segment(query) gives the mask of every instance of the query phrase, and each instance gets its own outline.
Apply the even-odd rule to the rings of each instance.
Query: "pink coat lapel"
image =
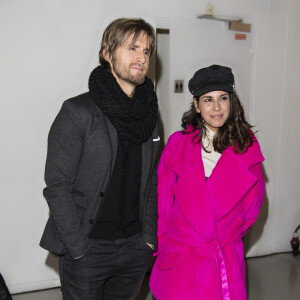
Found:
[[[214,213],[212,209],[211,202],[206,185],[206,182],[203,165],[201,157],[201,144],[195,144],[192,140],[196,133],[192,133],[190,134],[181,135],[177,143],[173,143],[174,147],[169,153],[172,153],[172,157],[166,159],[168,168],[176,175],[176,181],[173,185],[174,193],[177,196],[175,200],[186,219],[193,229],[197,232],[196,236],[203,242],[208,242],[211,240],[216,238],[216,228],[212,220],[214,220]]]
[[[231,147],[224,151],[216,166],[207,182],[207,186],[209,193],[214,200],[214,202],[218,204],[215,208],[216,217],[221,217],[229,213],[239,203],[258,181],[258,178],[253,175],[250,170],[255,164],[261,163],[264,159],[262,155],[257,141],[254,141],[253,145],[248,150],[248,151],[242,154],[235,154]]]

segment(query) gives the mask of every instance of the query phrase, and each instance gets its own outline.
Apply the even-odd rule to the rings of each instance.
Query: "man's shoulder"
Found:
[[[77,108],[83,108],[91,106],[95,105],[94,104],[94,103],[89,92],[85,92],[87,93],[84,93],[68,99],[64,101],[63,105],[66,106],[71,106]]]
[[[94,114],[95,108],[95,103],[92,98],[89,92],[88,92],[81,94],[64,101],[62,108],[67,110],[70,111],[75,111],[83,117],[89,117]]]

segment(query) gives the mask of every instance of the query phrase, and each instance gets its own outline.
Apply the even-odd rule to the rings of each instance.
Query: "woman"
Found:
[[[150,287],[157,300],[193,299],[218,300],[240,300],[247,299],[245,284],[245,265],[242,238],[257,218],[264,196],[264,181],[261,168],[261,164],[264,159],[257,141],[244,117],[244,111],[234,90],[234,77],[229,67],[214,65],[197,71],[189,82],[189,88],[193,96],[193,102],[190,110],[183,115],[182,122],[183,131],[174,133],[169,139],[162,156],[158,170],[158,255],[151,276]]]

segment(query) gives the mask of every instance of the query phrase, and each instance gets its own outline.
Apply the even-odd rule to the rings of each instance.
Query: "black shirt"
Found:
[[[111,180],[109,184],[101,207],[98,212],[95,225],[90,235],[91,239],[113,240],[132,236],[142,231],[139,219],[139,195],[141,179],[142,157],[142,144],[138,145],[125,141],[118,137],[118,146],[116,158]]]

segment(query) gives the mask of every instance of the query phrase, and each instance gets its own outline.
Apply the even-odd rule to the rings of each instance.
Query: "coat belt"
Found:
[[[172,232],[170,235],[171,238],[181,243],[196,247],[204,248],[208,248],[212,250],[219,264],[219,273],[221,281],[222,296],[223,300],[231,300],[230,296],[226,266],[222,250],[223,246],[228,244],[235,243],[241,241],[241,238],[231,238],[220,241],[215,240],[209,243],[192,240],[188,239],[184,239],[176,234]]]

